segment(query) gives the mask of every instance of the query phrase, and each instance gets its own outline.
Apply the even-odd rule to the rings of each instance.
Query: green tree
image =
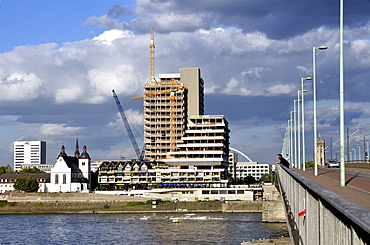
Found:
[[[39,188],[39,184],[35,178],[31,177],[19,177],[21,178],[17,178],[14,184],[14,189],[26,192],[37,192]]]
[[[11,166],[9,164],[6,166],[0,166],[0,174],[9,174],[14,173],[14,172]]]
[[[314,168],[314,162],[312,161],[308,161],[306,162],[305,163],[305,167],[308,168]]]
[[[45,172],[39,169],[35,166],[32,168],[24,168],[18,171],[20,173],[43,173]]]
[[[273,182],[272,181],[272,175],[270,174],[263,174],[260,179],[260,182],[269,183]]]

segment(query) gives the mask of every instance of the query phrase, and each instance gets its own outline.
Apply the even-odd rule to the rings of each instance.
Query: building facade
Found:
[[[144,132],[145,158],[150,161],[159,161],[167,158],[168,152],[177,150],[177,144],[182,142],[181,138],[184,134],[186,127],[188,115],[203,115],[204,111],[204,82],[200,75],[200,70],[197,68],[181,68],[180,73],[168,74],[159,74],[160,81],[150,81],[144,85]]]
[[[14,144],[14,170],[17,171],[21,170],[23,168],[41,164],[46,164],[46,142],[42,141],[15,141]]]
[[[197,115],[197,116],[188,116],[187,126],[183,136],[181,138],[181,143],[177,144],[178,151],[168,153],[168,158],[162,161],[171,166],[191,166],[208,168],[210,169],[214,167],[227,168],[229,163],[229,129],[227,120],[221,115]]]
[[[145,162],[141,162],[133,160],[127,161],[116,161],[110,161],[102,162],[99,168],[98,175],[99,190],[122,190],[126,191],[139,189],[146,190],[153,188],[175,188],[179,187],[194,188],[227,187],[230,181],[226,179],[225,168],[202,169],[192,168],[183,168],[171,167],[163,163]]]
[[[201,76],[199,68],[181,68],[180,73],[164,74],[159,75],[160,81],[150,81],[144,85],[144,94],[133,98],[144,98],[144,133],[145,159],[149,161],[162,161],[171,166],[176,166],[184,168],[188,167],[202,167],[208,169],[216,168],[220,167],[227,168],[228,164],[229,144],[229,130],[227,120],[221,115],[204,115],[204,82]]]
[[[50,183],[46,187],[46,192],[89,192],[90,188],[91,176],[91,159],[87,151],[86,145],[83,147],[83,151],[80,155],[78,149],[78,144],[76,144],[76,150],[74,156],[69,156],[66,154],[64,146],[61,147],[61,151],[50,173]]]
[[[271,174],[271,169],[272,169],[270,164],[260,164],[256,162],[236,162],[236,164],[230,164],[229,168],[229,172],[234,174],[233,175],[233,179],[237,181],[241,181],[245,179],[250,176],[255,178],[256,181],[260,181],[259,180],[263,174]]]
[[[317,161],[318,161],[317,165],[322,167],[325,166],[325,140],[319,137],[318,139],[317,137]]]
[[[17,179],[23,177],[30,177],[34,178],[38,181],[39,185],[39,189],[38,192],[45,192],[46,186],[50,181],[50,174],[46,173],[28,173],[26,174],[4,174],[0,175],[0,193],[3,193],[7,191],[13,191],[14,189],[14,184],[16,180]]]

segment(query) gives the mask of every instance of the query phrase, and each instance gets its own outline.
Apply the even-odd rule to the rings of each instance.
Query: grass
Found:
[[[13,207],[17,205],[17,203],[15,202],[9,202],[6,200],[0,200],[0,208],[3,207],[8,206]]]

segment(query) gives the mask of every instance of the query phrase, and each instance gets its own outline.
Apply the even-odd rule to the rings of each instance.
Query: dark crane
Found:
[[[144,155],[145,150],[144,146],[141,152],[137,144],[137,143],[133,134],[127,118],[123,110],[119,100],[114,90],[112,90],[113,94],[113,98],[114,98],[117,105],[118,109],[120,113],[125,126],[131,141],[137,156],[140,161],[144,161]]]

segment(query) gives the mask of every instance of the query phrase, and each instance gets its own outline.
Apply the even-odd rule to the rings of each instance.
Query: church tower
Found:
[[[74,156],[77,158],[81,157],[80,156],[79,147],[78,141],[78,138],[76,138],[76,143]]]
[[[79,162],[79,168],[81,171],[85,179],[86,178],[90,183],[91,179],[91,159],[88,153],[87,152],[87,148],[85,144],[83,147],[83,151],[80,156],[78,160]]]

